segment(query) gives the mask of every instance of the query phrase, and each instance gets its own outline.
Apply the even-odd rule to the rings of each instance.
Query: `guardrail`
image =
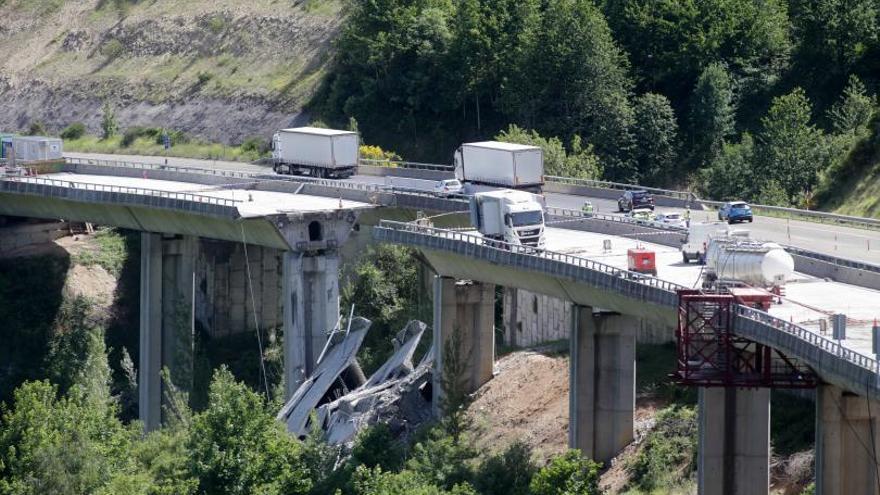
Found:
[[[37,177],[11,177],[3,179],[0,183],[17,184],[17,186],[10,188],[18,192],[29,194],[39,194],[38,188],[34,187],[39,185],[62,188],[69,190],[86,191],[92,191],[105,193],[128,194],[160,198],[230,207],[234,207],[243,200],[237,200],[183,192],[173,192],[151,189],[134,187],[87,183]]]
[[[146,170],[160,170],[174,172],[190,173],[244,179],[249,179],[259,175],[254,173],[192,167],[126,161],[97,159],[65,158],[66,162],[73,165],[91,165]]]
[[[552,182],[587,187],[606,189],[611,189],[624,191],[629,190],[644,190],[656,195],[668,196],[686,201],[698,202],[699,200],[694,193],[685,191],[679,191],[622,183],[590,179],[572,178],[557,176],[544,176],[545,182]]]
[[[619,215],[615,215],[592,212],[585,212],[578,210],[554,207],[546,207],[545,210],[546,215],[567,218],[587,220],[592,219],[634,225],[668,231],[671,233],[686,233],[688,229],[656,221],[645,220]]]
[[[391,160],[371,159],[359,159],[359,164],[381,167],[396,168],[403,168],[423,170],[444,171],[450,172],[454,170],[454,166],[452,165],[405,161]]]

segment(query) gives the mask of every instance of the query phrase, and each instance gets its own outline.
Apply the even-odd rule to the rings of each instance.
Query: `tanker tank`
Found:
[[[794,260],[779,244],[771,243],[743,242],[729,238],[711,239],[707,252],[707,272],[716,279],[741,281],[750,285],[761,286],[781,285],[793,278],[794,270]]]

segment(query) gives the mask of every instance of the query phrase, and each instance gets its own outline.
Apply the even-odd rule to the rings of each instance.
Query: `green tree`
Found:
[[[530,489],[532,495],[595,495],[599,494],[598,486],[600,465],[586,458],[577,450],[570,450],[564,454],[554,458],[532,478]]]
[[[818,179],[817,173],[827,165],[826,147],[823,133],[811,124],[811,108],[809,100],[802,89],[796,88],[792,93],[775,98],[767,115],[762,120],[762,131],[759,137],[755,160],[755,177],[763,183],[773,180],[777,181],[790,199],[801,192],[812,189]]]
[[[97,400],[78,385],[74,385],[65,397],[58,398],[58,388],[45,381],[24,383],[15,393],[12,408],[4,406],[0,428],[0,493],[22,495],[50,493],[64,495],[76,495],[96,492],[118,474],[131,471],[130,448],[138,433],[136,427],[126,429],[115,416],[115,407],[111,400]],[[109,391],[104,391],[103,397],[109,397]]]
[[[415,473],[420,479],[440,488],[449,489],[467,482],[473,479],[471,464],[477,453],[467,441],[456,440],[442,425],[431,429],[427,434],[425,439],[419,442],[414,446],[406,463],[406,469]]]
[[[690,131],[693,163],[698,167],[704,167],[712,163],[722,150],[724,142],[735,133],[735,112],[733,83],[728,73],[722,64],[712,63],[705,68],[700,75],[694,88],[691,100],[690,121]]]
[[[679,407],[674,406],[661,410],[657,415],[655,428],[645,438],[636,456],[630,462],[627,469],[631,476],[631,484],[649,493],[669,491],[692,473],[695,467],[697,444],[697,420],[695,408],[689,407]]]
[[[474,486],[481,495],[529,495],[529,486],[533,477],[537,471],[537,468],[531,459],[532,453],[530,446],[518,441],[513,443],[502,452],[486,458],[480,465],[475,476]]]
[[[786,1],[780,0],[606,0],[605,12],[617,38],[628,51],[642,89],[669,95],[675,103],[683,101],[704,68],[717,61],[727,64],[744,86],[758,89],[775,80],[787,66],[791,48]]]
[[[467,483],[458,485],[447,491],[442,489],[419,477],[416,472],[404,471],[400,473],[385,473],[378,467],[372,470],[362,466],[356,470],[354,487],[355,495],[399,495],[403,494],[412,495],[478,495]]]
[[[661,95],[647,93],[636,98],[634,102],[635,122],[633,128],[633,134],[636,140],[636,149],[635,153],[638,166],[639,183],[658,183],[664,181],[668,182],[673,176],[678,164],[678,127],[674,112],[667,98]]]
[[[580,136],[574,136],[572,140],[571,153],[566,151],[561,141],[557,137],[544,138],[537,131],[524,129],[512,124],[508,128],[497,134],[494,139],[501,141],[538,146],[543,150],[545,175],[549,175],[593,179],[599,179],[602,174],[602,168],[598,158],[593,152],[593,146],[583,146]]]
[[[118,131],[118,123],[114,109],[109,102],[105,102],[102,107],[102,119],[101,123],[102,133],[102,138],[106,140],[115,136]]]
[[[46,359],[46,366],[52,381],[58,385],[63,394],[75,385],[79,385],[84,393],[97,400],[104,401],[109,400],[110,371],[104,341],[104,329],[99,325],[91,302],[83,296],[77,296],[63,300],[55,322],[55,332],[49,344],[50,349]]]
[[[754,140],[749,133],[744,133],[739,143],[723,143],[719,156],[712,162],[711,166],[701,169],[699,173],[699,181],[703,196],[710,199],[722,201],[731,200],[751,199],[755,193],[756,181],[753,180],[753,173],[752,169],[755,157],[755,147]]]
[[[857,76],[851,75],[848,83],[839,101],[829,110],[829,116],[834,132],[839,135],[848,134],[860,135],[866,131],[877,105],[876,98],[867,94],[865,86]]]
[[[342,307],[347,308],[354,304],[356,313],[372,321],[371,330],[366,337],[359,354],[359,359],[366,373],[374,371],[385,361],[393,350],[391,341],[391,337],[401,330],[407,322],[419,315],[420,307],[419,265],[413,255],[413,251],[404,247],[388,245],[370,246],[364,255],[351,270],[349,279],[342,289]]]
[[[819,80],[844,74],[859,61],[878,40],[877,0],[790,0],[795,34],[800,40],[800,58],[801,64],[811,77]]]
[[[606,176],[615,180],[629,180],[635,178],[636,170],[632,157],[633,143],[631,132],[633,113],[629,100],[631,83],[627,74],[628,64],[625,54],[614,42],[607,24],[592,0],[561,0],[548,3],[543,13],[539,31],[530,44],[509,87],[505,108],[512,114],[520,116],[518,120],[546,135],[578,135],[592,145],[604,166]]]
[[[305,494],[309,491],[310,481],[301,457],[301,446],[274,417],[274,413],[259,394],[249,389],[243,383],[237,382],[228,370],[221,368],[215,372],[210,388],[208,409],[194,417],[188,442],[190,454],[190,473],[199,480],[197,493],[241,495],[256,493],[271,495]]]

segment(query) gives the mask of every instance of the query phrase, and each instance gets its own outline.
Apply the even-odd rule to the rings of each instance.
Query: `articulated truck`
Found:
[[[347,178],[355,174],[357,168],[359,155],[359,137],[356,132],[310,127],[301,127],[280,130],[273,137],[273,168],[277,174],[304,175],[320,178]]]
[[[462,182],[466,193],[471,194],[485,190],[504,188],[540,193],[543,185],[543,152],[540,147],[503,142],[487,141],[488,142],[465,143],[454,154],[455,177]]]
[[[470,204],[471,223],[488,240],[511,245],[518,245],[531,247],[542,250],[545,246],[545,240],[543,207],[537,196],[524,191],[516,191],[507,189],[478,193],[471,197]]]

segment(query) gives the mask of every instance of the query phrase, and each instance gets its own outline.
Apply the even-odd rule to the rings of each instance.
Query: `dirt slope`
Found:
[[[206,139],[236,143],[249,135],[266,135],[273,129],[304,119],[302,105],[316,88],[330,58],[330,44],[338,30],[342,16],[339,0],[150,0],[8,0],[0,3],[0,95],[5,111],[0,114],[0,130],[24,130],[33,122],[41,121],[53,132],[74,121],[84,121],[94,133],[99,129],[101,103],[108,101],[117,106],[121,127],[132,125],[163,126],[183,130]]]

